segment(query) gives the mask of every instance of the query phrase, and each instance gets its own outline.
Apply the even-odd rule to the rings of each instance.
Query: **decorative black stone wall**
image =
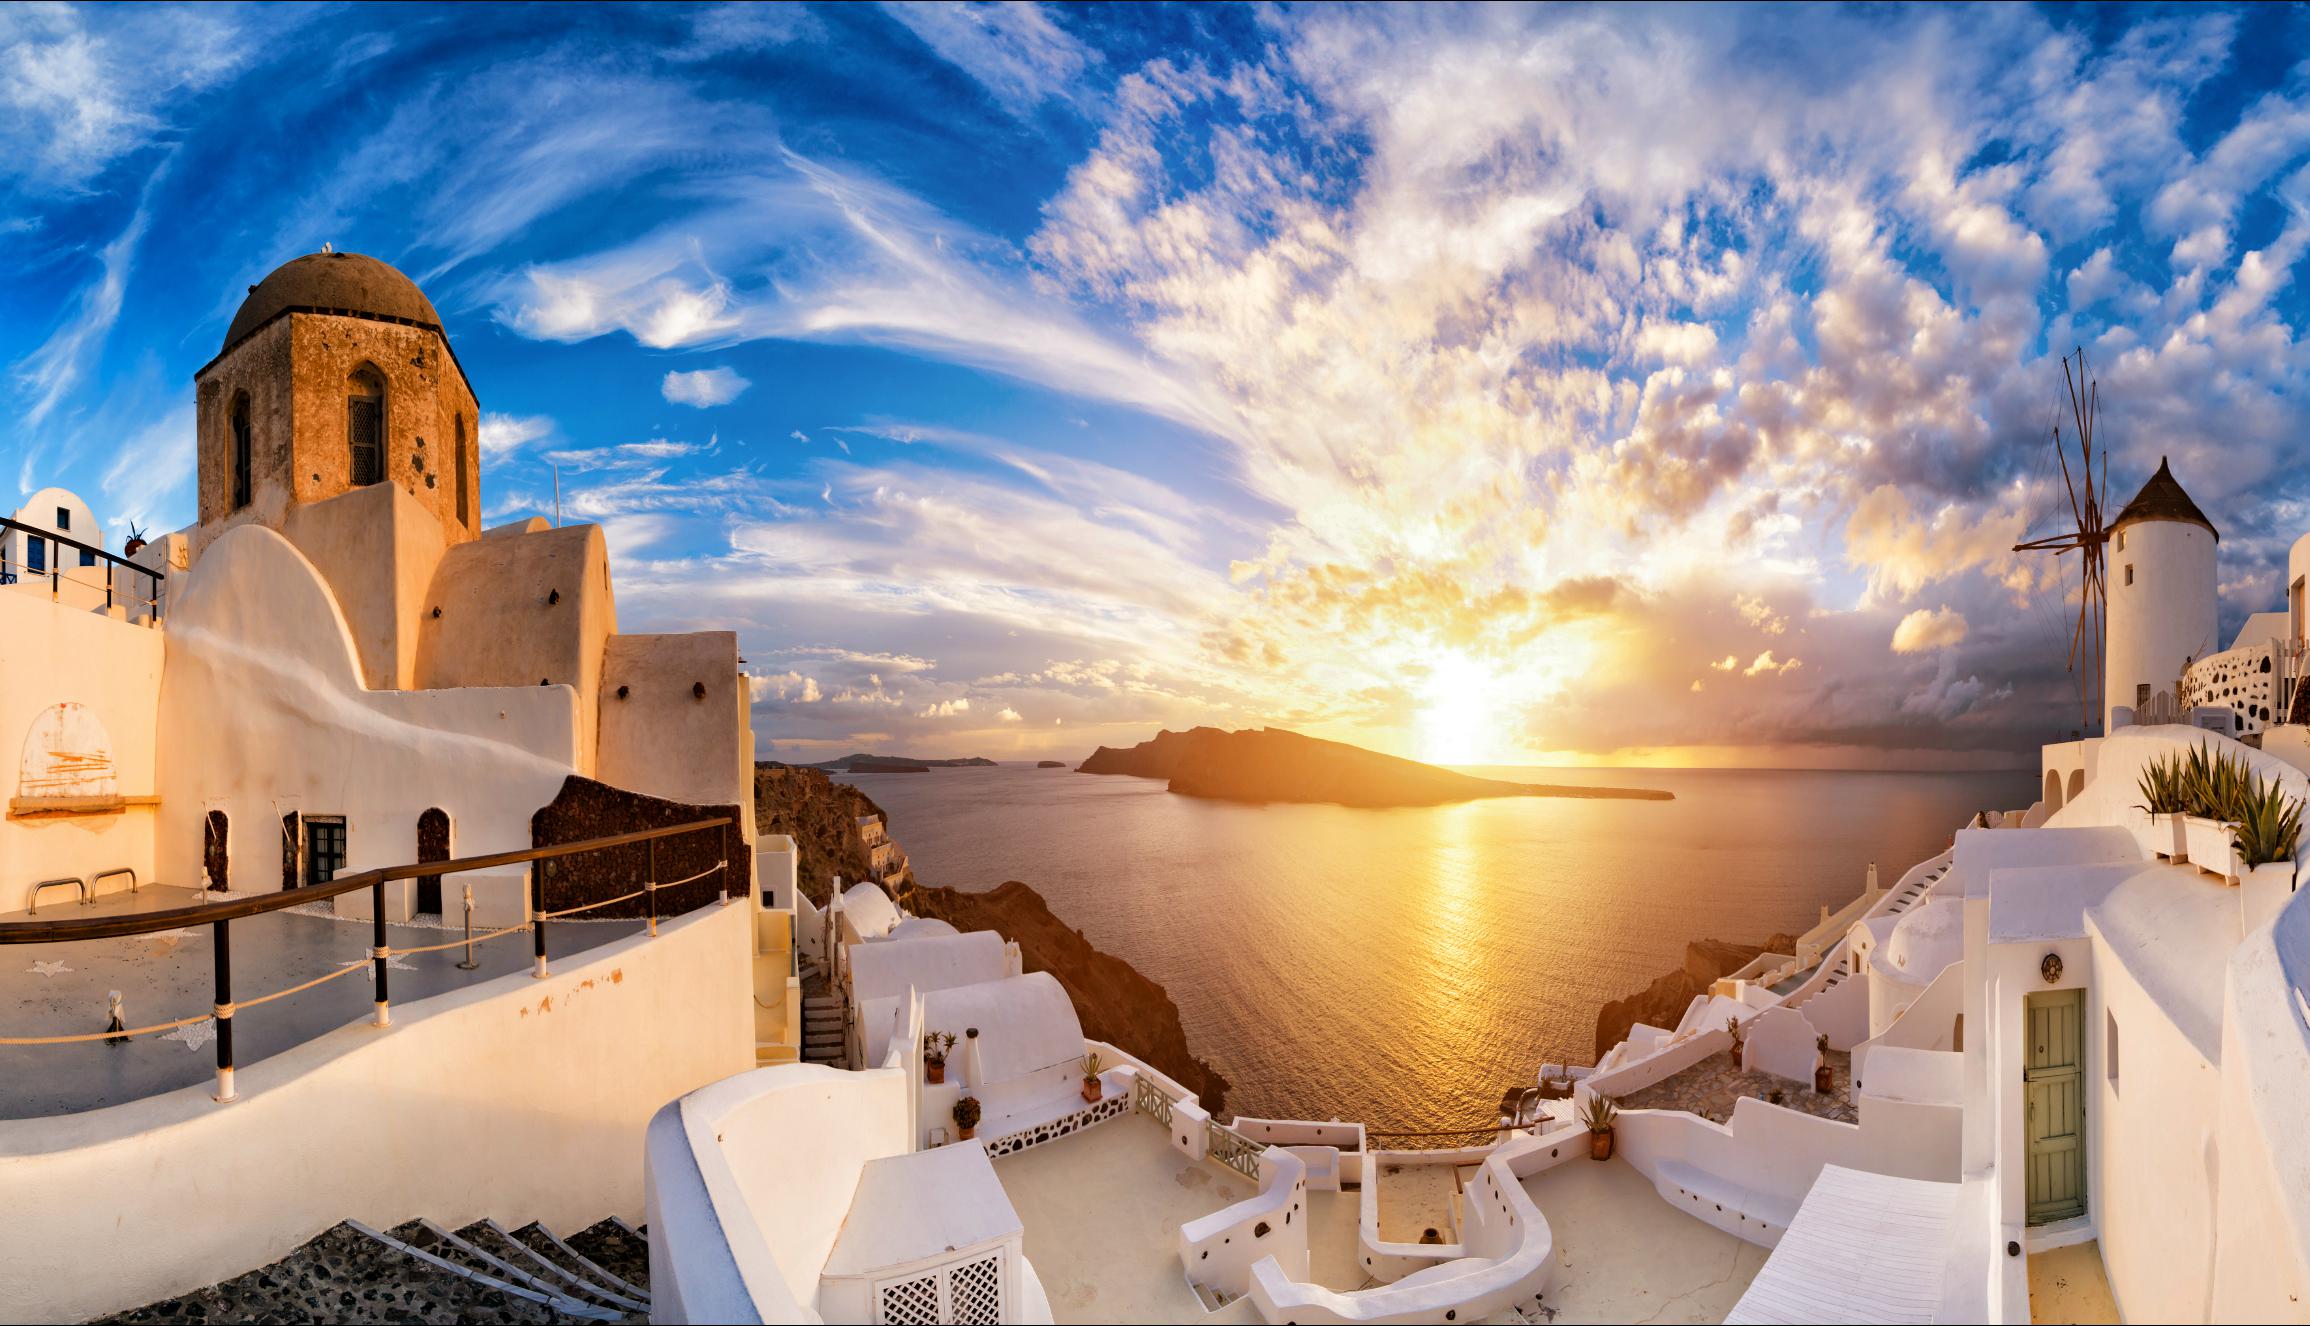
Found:
[[[990,1157],[999,1157],[1072,1134],[1099,1123],[1118,1117],[1127,1111],[1130,1099],[1123,1094],[1104,1098],[1099,1103],[1043,1124],[996,1138],[983,1143]]]
[[[699,832],[535,863],[544,885],[544,909],[557,911],[638,890],[648,875],[651,849],[655,847],[659,881],[686,879],[727,860],[729,896],[742,899],[751,895],[751,857],[742,834],[740,808],[734,805],[693,805],[650,797],[574,775],[567,778],[554,801],[532,815],[532,846],[543,847],[720,817],[732,822],[721,830]],[[725,880],[718,870],[677,888],[658,891],[657,912],[663,918],[720,900]],[[636,918],[648,915],[648,900],[636,898],[580,914],[587,919]]]

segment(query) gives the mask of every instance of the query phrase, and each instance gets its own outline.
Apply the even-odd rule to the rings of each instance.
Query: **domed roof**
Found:
[[[439,314],[413,281],[391,265],[366,255],[343,252],[321,252],[298,257],[274,270],[252,289],[231,322],[222,349],[229,349],[282,313],[293,310],[317,310],[368,316],[440,329]]]
[[[2166,458],[2162,457],[2159,468],[2109,526],[2111,531],[2137,521],[2154,520],[2178,521],[2200,525],[2219,539],[2218,531],[2192,500],[2171,473]]]
[[[1950,964],[1963,959],[1963,923],[1962,900],[1954,896],[1931,898],[1902,917],[1883,948],[1883,958],[1909,982],[1928,983]]]

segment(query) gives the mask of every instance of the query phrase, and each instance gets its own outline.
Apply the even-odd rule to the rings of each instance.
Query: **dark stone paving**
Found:
[[[1616,1103],[1623,1109],[1669,1109],[1693,1113],[1717,1122],[1729,1122],[1736,1100],[1744,1096],[1761,1098],[1797,1111],[1845,1123],[1858,1123],[1857,1110],[1851,1102],[1849,1053],[1829,1051],[1824,1057],[1831,1066],[1834,1086],[1830,1093],[1815,1093],[1811,1083],[1799,1083],[1770,1073],[1737,1071],[1729,1054],[1718,1053],[1662,1081],[1619,1098]]]
[[[425,1262],[342,1223],[305,1244],[277,1263],[199,1291],[102,1319],[110,1323],[295,1322],[382,1323],[393,1322],[527,1324],[609,1320],[644,1324],[647,1312],[619,1309],[577,1315],[508,1291],[506,1285],[483,1274],[462,1275]],[[566,1240],[573,1249],[582,1243],[618,1261],[640,1254],[640,1281],[605,1263],[601,1269],[646,1285],[647,1241],[620,1223],[605,1221]],[[393,1236],[456,1262],[469,1258],[416,1221],[393,1231]],[[583,1282],[592,1278],[582,1263],[575,1263],[546,1241],[547,1258]]]

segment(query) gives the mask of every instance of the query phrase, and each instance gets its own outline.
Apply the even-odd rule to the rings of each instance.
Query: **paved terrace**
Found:
[[[211,928],[206,925],[120,939],[0,946],[0,1036],[46,1036],[101,1031],[107,1026],[109,990],[122,992],[127,1026],[144,1026],[209,1011],[214,999]],[[359,962],[366,970],[238,1014],[234,1020],[236,1061],[244,1068],[342,1026],[371,1018],[370,922],[337,919],[330,901],[231,921],[232,981],[236,1000],[247,1001]],[[200,1023],[121,1044],[98,1042],[43,1046],[0,1046],[0,1120],[84,1112],[214,1081],[214,1024]],[[461,949],[391,959],[390,996],[397,1005],[530,968],[531,936],[517,932],[476,947],[477,971],[460,971]],[[53,892],[38,915],[0,913],[0,924],[147,912],[216,901],[224,895],[149,883],[136,893],[107,893],[92,907]],[[643,921],[550,921],[549,952],[555,958],[607,943],[645,928]],[[395,948],[438,944],[462,932],[462,915],[456,931],[444,930],[436,916],[386,928]]]
[[[993,1162],[1024,1227],[1025,1252],[1043,1283],[1057,1322],[1257,1322],[1248,1298],[1209,1311],[1185,1279],[1177,1252],[1178,1226],[1253,1195],[1254,1185],[1215,1161],[1190,1161],[1171,1148],[1163,1128],[1134,1113]],[[1664,1203],[1648,1180],[1621,1159],[1600,1164],[1578,1158],[1523,1181],[1550,1225],[1559,1266],[1546,1300],[1554,1323],[1722,1321],[1766,1261],[1769,1250],[1746,1243]],[[1358,1263],[1359,1193],[1308,1193],[1312,1277],[1324,1287],[1343,1292],[1376,1286]],[[1439,1215],[1449,1204],[1454,1166],[1404,1168],[1442,1186],[1437,1192],[1402,1191],[1408,1220],[1426,1197]],[[1382,1182],[1383,1221],[1391,1190]]]
[[[1663,1109],[1689,1112],[1719,1123],[1730,1119],[1736,1100],[1744,1096],[1766,1098],[1795,1111],[1847,1123],[1858,1123],[1858,1113],[1850,1098],[1850,1054],[1831,1050],[1824,1055],[1831,1067],[1835,1086],[1828,1094],[1815,1093],[1810,1082],[1801,1083],[1769,1073],[1737,1071],[1728,1054],[1713,1054],[1701,1062],[1655,1084],[1616,1099],[1623,1109]]]

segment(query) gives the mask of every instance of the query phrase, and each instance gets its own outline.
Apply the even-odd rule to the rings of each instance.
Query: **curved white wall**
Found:
[[[2162,692],[2170,697],[2190,659],[2210,655],[2222,647],[2218,635],[2217,545],[2213,533],[2196,523],[2144,519],[2124,526],[2122,551],[2113,536],[2108,551],[2108,618],[2104,732],[2109,731],[2108,710],[2137,707],[2138,685],[2147,684],[2153,696]]]
[[[749,907],[706,908],[664,924],[657,939],[637,935],[560,961],[545,981],[523,973],[396,1007],[390,1029],[358,1022],[238,1071],[238,1101],[218,1106],[205,1084],[119,1106],[60,1117],[0,1122],[0,1166],[9,1199],[0,1208],[0,1321],[80,1321],[192,1290],[267,1264],[345,1218],[385,1228],[422,1216],[453,1228],[487,1216],[513,1226],[536,1218],[565,1233],[611,1214],[642,1218],[644,1128],[664,1101],[742,1070],[753,1061],[750,1009],[731,992],[744,989],[751,956]]]

